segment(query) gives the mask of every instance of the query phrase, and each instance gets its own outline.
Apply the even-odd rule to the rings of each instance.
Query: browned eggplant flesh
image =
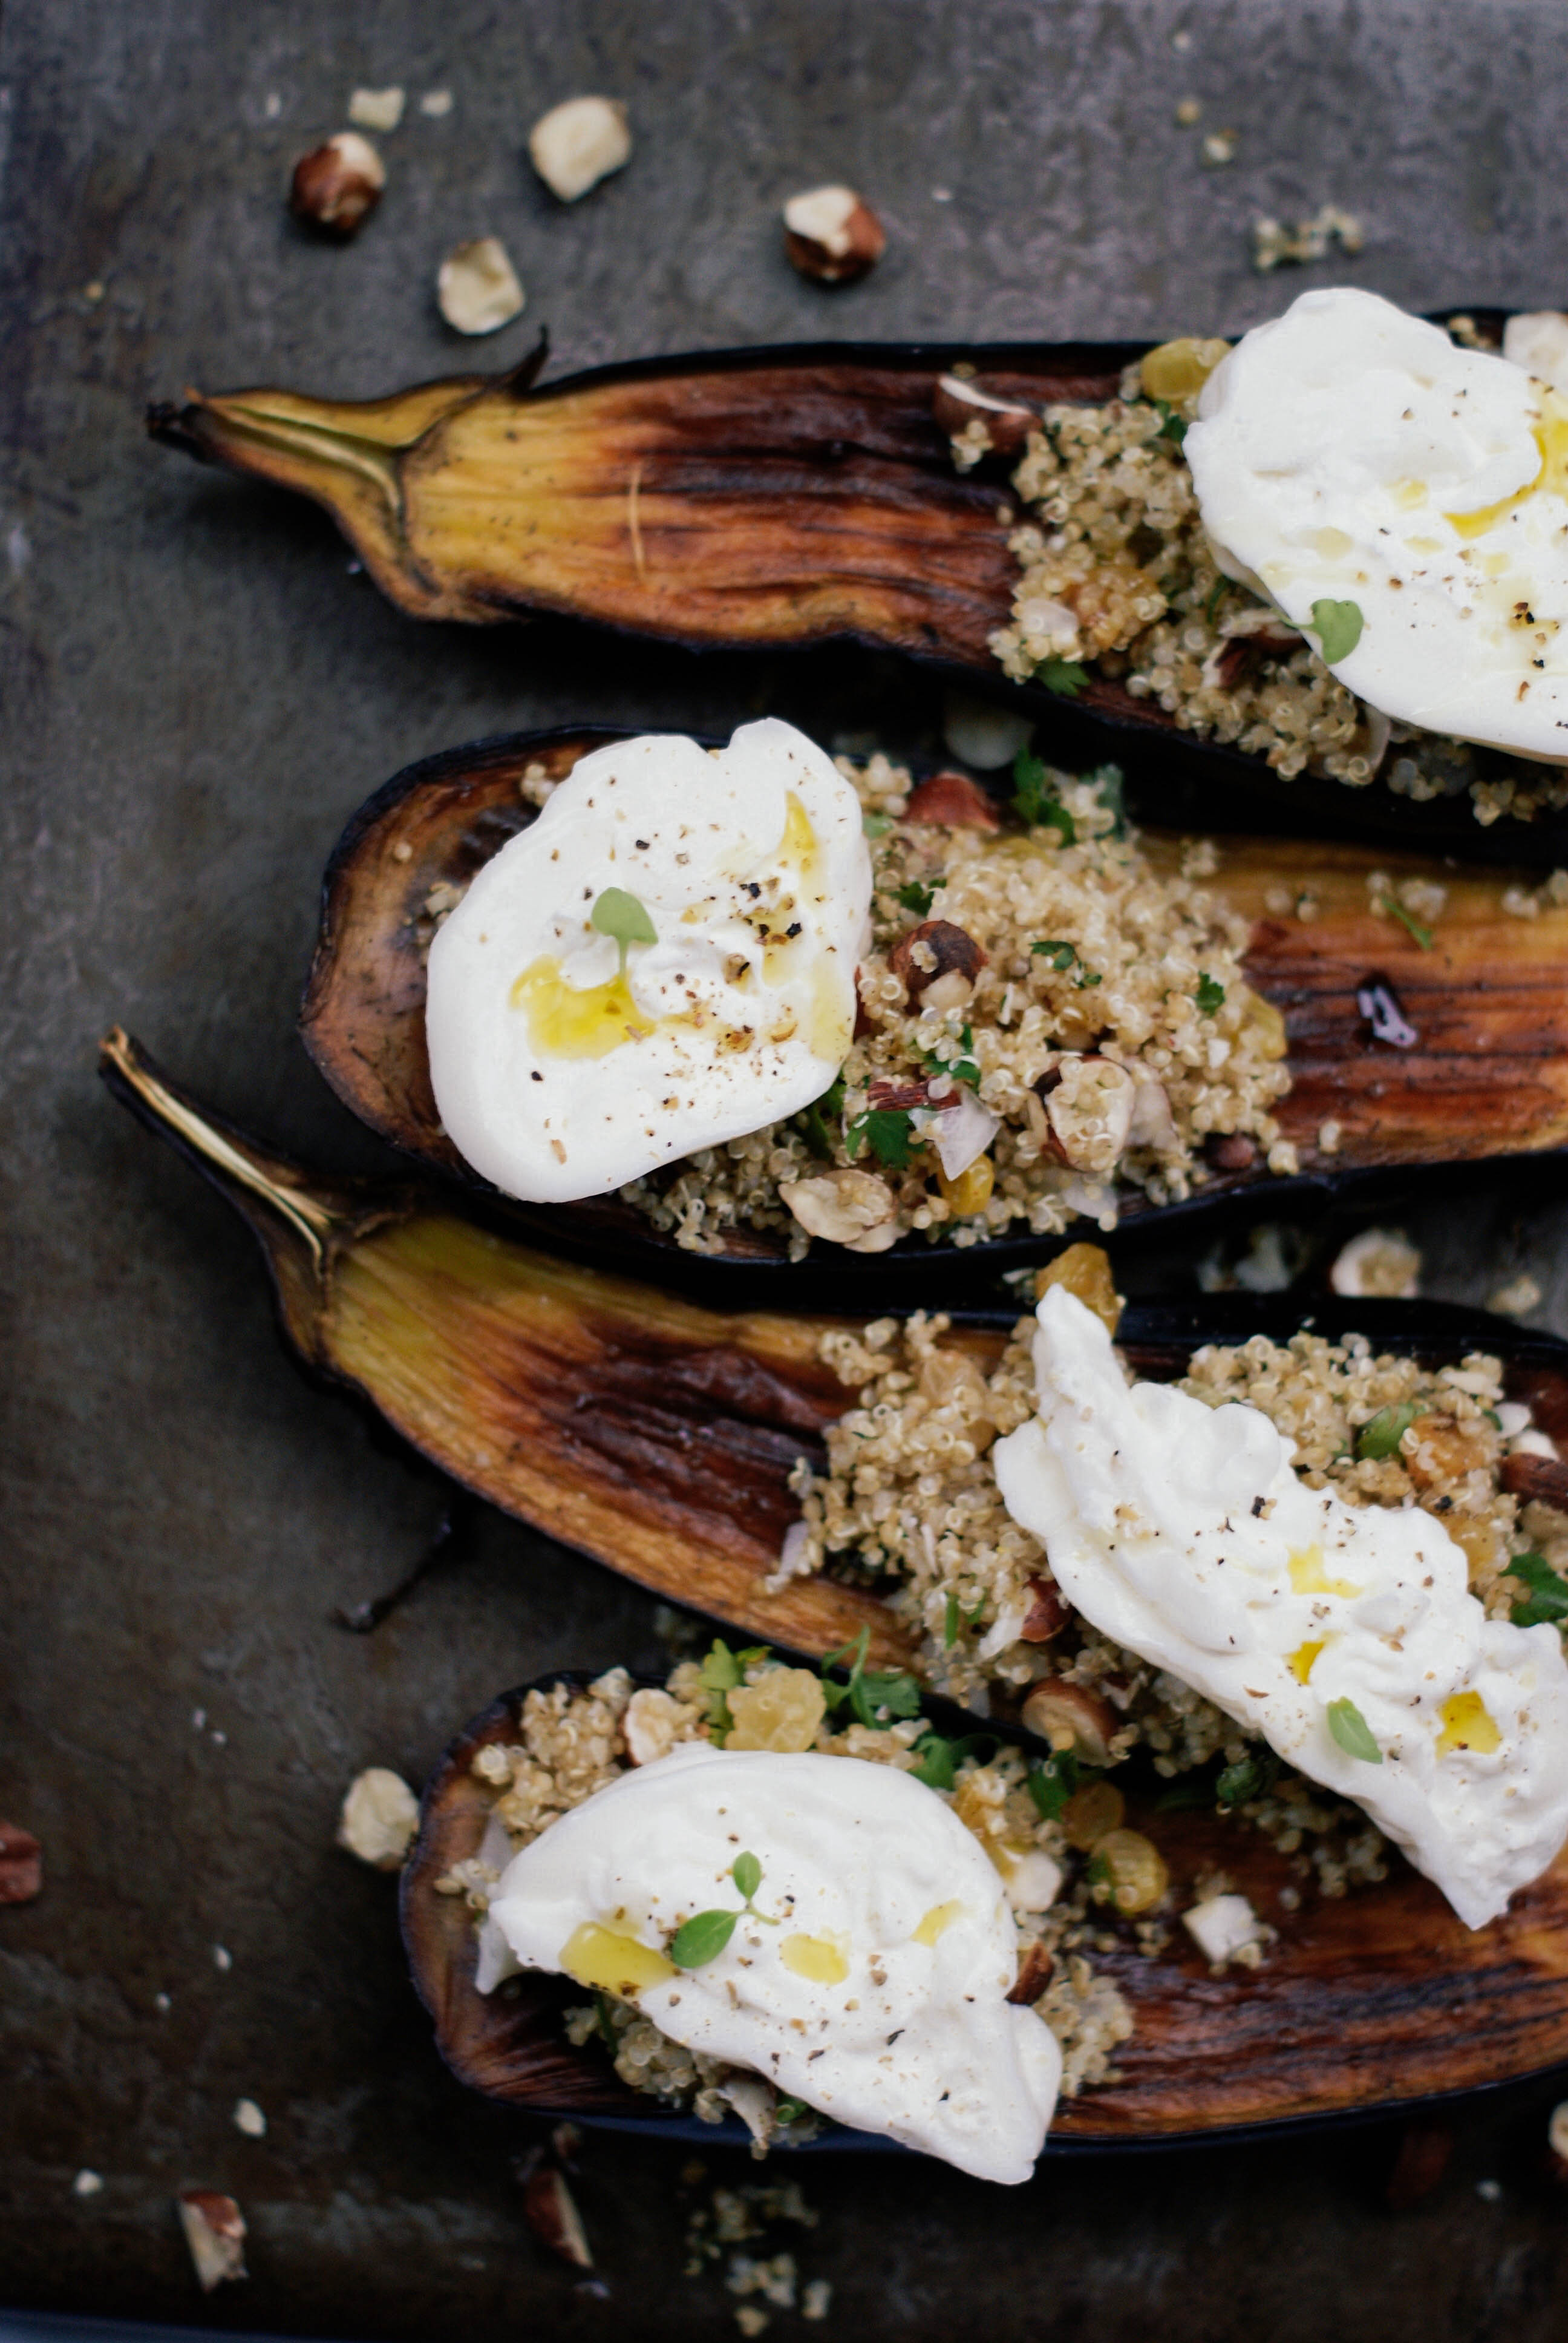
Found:
[[[1218,716],[1200,695],[1174,706],[1137,648],[1063,663],[1010,648],[1023,572],[1014,537],[1030,510],[1030,479],[1009,477],[1048,412],[1108,407],[1140,366],[1131,397],[1181,422],[1184,394],[1144,360],[1221,345],[1073,344],[971,347],[828,345],[719,353],[618,366],[540,387],[543,350],[511,374],[454,377],[371,402],[336,402],[266,387],[154,407],[153,435],[205,458],[313,498],[332,514],[384,592],[409,614],[482,623],[547,610],[686,643],[758,649],[847,637],[944,664],[1003,687],[1003,658],[1050,718],[1053,754],[1121,759],[1167,782],[1178,770],[1308,816],[1405,839],[1463,838],[1467,854],[1549,863],[1568,859],[1553,769],[1428,735],[1402,742],[1343,693],[1331,749],[1303,773],[1293,728],[1251,723],[1251,699],[1228,721],[1223,696],[1323,680],[1300,635],[1253,625],[1263,607],[1224,579],[1172,608],[1213,637],[1204,671],[1223,695]],[[1461,330],[1496,345],[1503,313],[1472,311]],[[1181,463],[1178,427],[1156,437],[1169,463]],[[1155,558],[1141,591],[1158,598],[1164,574]]]
[[[1248,986],[1282,1019],[1290,1088],[1271,1111],[1298,1170],[1270,1171],[1265,1149],[1243,1134],[1209,1137],[1190,1193],[1159,1202],[1130,1184],[1118,1195],[1122,1220],[1150,1222],[1243,1196],[1283,1202],[1304,1185],[1322,1194],[1387,1179],[1399,1169],[1539,1152],[1568,1144],[1568,908],[1518,871],[1462,868],[1352,843],[1233,837],[1220,840],[1213,890],[1251,926],[1242,967]],[[373,1130],[432,1170],[475,1182],[442,1128],[432,1092],[425,1035],[426,958],[434,928],[483,865],[532,820],[540,791],[615,736],[587,729],[485,741],[423,761],[390,781],[347,825],[325,877],[321,926],[300,1021],[307,1047],[339,1097]],[[714,1262],[759,1272],[788,1266],[787,1240],[772,1229],[734,1225],[703,1234],[701,1255],[683,1252],[640,1211],[612,1195],[568,1206],[514,1208],[550,1240],[653,1271],[702,1273]],[[818,1242],[810,1257],[864,1290],[928,1292],[944,1269],[965,1279],[1041,1258],[1063,1240],[1011,1228],[961,1249],[916,1234],[872,1258]],[[1155,872],[1176,872],[1183,851],[1176,836],[1151,830],[1141,843]],[[960,775],[957,781],[1004,829],[1017,819]]]
[[[1061,2149],[1203,2139],[1241,2127],[1399,2107],[1535,2072],[1568,2057],[1568,1855],[1517,1897],[1506,1916],[1478,1933],[1463,1928],[1435,1889],[1396,1858],[1392,1876],[1335,1900],[1297,1899],[1293,1867],[1259,1832],[1210,1806],[1172,1811],[1152,1776],[1127,1793],[1127,1825],[1158,1846],[1176,1909],[1220,1871],[1278,1930],[1261,1966],[1215,1974],[1181,1926],[1150,1958],[1124,1923],[1092,1962],[1125,1999],[1135,2030],[1115,2050],[1115,2075],[1060,2103],[1046,2147]],[[402,1876],[404,1942],[443,2057],[463,2083],[516,2107],[668,2129],[676,2117],[617,2078],[602,2044],[569,2042],[562,2014],[585,1997],[568,1979],[528,1972],[487,1996],[477,1991],[475,1918],[463,1897],[436,1885],[478,1853],[497,1794],[473,1768],[480,1750],[517,1745],[526,1688],[501,1697],[454,1739],[425,1789],[418,1838]],[[977,1720],[927,1702],[938,1733],[973,1732]]]

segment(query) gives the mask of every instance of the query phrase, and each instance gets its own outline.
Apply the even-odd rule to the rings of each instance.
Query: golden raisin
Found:
[[[1144,355],[1140,369],[1141,387],[1146,398],[1173,401],[1195,396],[1227,353],[1230,346],[1222,340],[1181,337],[1160,346]]]
[[[1067,1801],[1061,1812],[1061,1825],[1070,1845],[1081,1852],[1096,1850],[1107,1835],[1119,1832],[1125,1812],[1125,1802],[1121,1793],[1108,1782],[1099,1781],[1079,1789]]]
[[[983,1211],[990,1199],[994,1182],[994,1165],[989,1154],[982,1154],[957,1177],[950,1179],[940,1170],[937,1174],[939,1190],[956,1218],[970,1217]]]
[[[1485,1518],[1457,1518],[1450,1514],[1442,1517],[1450,1536],[1466,1555],[1467,1575],[1472,1587],[1487,1580],[1496,1570],[1503,1558],[1502,1539],[1494,1524]]]
[[[777,1668],[765,1672],[756,1683],[730,1691],[727,1701],[734,1725],[725,1742],[726,1749],[795,1753],[811,1749],[827,1705],[818,1675],[804,1669]]]
[[[1253,1035],[1260,1055],[1266,1060],[1280,1061],[1288,1054],[1288,1040],[1285,1020],[1282,1011],[1274,1003],[1248,987],[1241,987],[1242,1027]]]
[[[1080,1242],[1066,1248],[1035,1276],[1035,1292],[1037,1302],[1051,1286],[1062,1285],[1101,1320],[1113,1339],[1118,1328],[1123,1302],[1116,1292],[1109,1256],[1102,1247]]]
[[[1476,1433],[1462,1427],[1452,1417],[1435,1413],[1422,1415],[1413,1421],[1401,1443],[1401,1455],[1411,1479],[1422,1489],[1462,1480],[1471,1472],[1486,1466],[1486,1447]]]
[[[1165,1894],[1170,1880],[1166,1866],[1152,1841],[1136,1831],[1116,1828],[1101,1838],[1095,1845],[1091,1870],[1098,1899],[1108,1898],[1121,1916],[1131,1917],[1151,1910]]]

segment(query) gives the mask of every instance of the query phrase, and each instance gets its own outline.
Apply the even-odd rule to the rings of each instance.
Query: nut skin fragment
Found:
[[[371,1767],[356,1777],[343,1801],[336,1841],[344,1849],[373,1867],[388,1871],[399,1870],[406,1858],[418,1825],[418,1805],[410,1789],[397,1775],[386,1768]]]
[[[582,2223],[564,2176],[552,2167],[541,2166],[530,2174],[524,2186],[524,2213],[529,2226],[540,2241],[561,2259],[581,2269],[593,2269],[594,2262]]]
[[[1204,1151],[1206,1158],[1216,1169],[1230,1172],[1241,1172],[1251,1169],[1257,1160],[1258,1151],[1256,1144],[1249,1136],[1238,1133],[1217,1134],[1212,1132],[1205,1141]]]
[[[880,257],[887,241],[879,220],[854,190],[838,185],[807,191],[790,198],[783,208],[786,255],[799,274],[829,287],[852,282],[865,276]]]
[[[1103,1767],[1110,1760],[1111,1740],[1117,1728],[1115,1715],[1109,1703],[1085,1687],[1060,1680],[1050,1680],[1035,1684],[1021,1704],[1021,1721],[1026,1730],[1048,1741],[1054,1749],[1072,1749],[1084,1764]]]
[[[624,167],[632,152],[625,105],[591,94],[564,101],[538,119],[528,136],[528,152],[536,172],[560,202],[575,202],[605,177]]]
[[[353,236],[379,202],[386,182],[385,168],[375,147],[356,131],[340,132],[297,162],[291,182],[290,208],[294,215],[343,242]]]
[[[906,821],[939,824],[948,828],[972,827],[993,832],[1000,829],[1000,811],[990,795],[966,774],[945,769],[920,782],[910,797],[905,817]]]
[[[887,1184],[876,1175],[845,1167],[782,1186],[779,1195],[789,1210],[809,1235],[867,1252],[884,1251],[895,1241],[897,1202]]]
[[[1070,1614],[1068,1606],[1053,1582],[1036,1577],[1027,1582],[1032,1603],[1019,1631],[1020,1640],[1032,1644],[1042,1644],[1052,1639],[1065,1624]]]
[[[176,2199],[177,2209],[197,2278],[204,2292],[210,2292],[222,2282],[246,2278],[242,2244],[247,2230],[240,2209],[233,2197],[198,2187],[182,2190]]]
[[[1053,1956],[1043,1945],[1037,1942],[1028,1946],[1020,1956],[1017,1977],[1006,1998],[1010,2004],[1028,2006],[1038,2000],[1050,1983],[1055,1966]]]
[[[950,437],[977,422],[982,426],[992,453],[1006,456],[1021,452],[1030,429],[1039,427],[1040,418],[1030,407],[989,395],[975,380],[946,374],[940,378],[933,398],[933,417],[940,427]]]
[[[889,966],[904,984],[907,997],[911,1005],[931,995],[930,1006],[959,1006],[989,958],[980,945],[961,928],[947,920],[926,920],[900,937],[889,953]],[[942,994],[933,995],[933,988],[942,986],[949,978],[958,978],[962,989],[958,998],[950,1004]],[[935,962],[929,969],[920,963],[927,955]]]
[[[1520,1452],[1503,1458],[1499,1469],[1499,1483],[1503,1492],[1568,1513],[1568,1465],[1558,1460]]]
[[[41,1844],[35,1836],[14,1825],[0,1822],[0,1905],[20,1904],[35,1899],[42,1891]]]
[[[506,248],[498,237],[484,237],[457,246],[442,263],[437,277],[437,301],[443,318],[454,330],[472,337],[495,332],[520,315],[527,298]]]

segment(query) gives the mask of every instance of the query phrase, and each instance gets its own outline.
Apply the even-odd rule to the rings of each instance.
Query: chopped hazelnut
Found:
[[[196,2276],[204,2292],[210,2292],[220,2283],[246,2278],[243,2249],[246,2227],[242,2213],[234,2197],[199,2187],[182,2190],[176,2202]]]
[[[1050,1641],[1063,1627],[1070,1614],[1068,1606],[1054,1582],[1035,1576],[1028,1582],[1028,1591],[1031,1599],[1030,1607],[1019,1630],[1020,1639],[1034,1644]]]
[[[1009,2003],[1028,2006],[1039,1999],[1051,1981],[1055,1965],[1053,1956],[1042,1944],[1036,1942],[1028,1946],[1020,1955],[1015,1980],[1006,1997]]]
[[[443,317],[456,331],[471,337],[498,331],[522,312],[526,297],[505,246],[498,237],[484,237],[457,246],[441,265],[437,278],[437,301]]]
[[[406,103],[406,92],[400,85],[382,88],[357,87],[352,92],[347,110],[349,121],[359,127],[387,133],[397,130],[403,117]]]
[[[386,182],[386,171],[375,146],[354,130],[337,133],[319,147],[303,156],[294,167],[289,205],[294,214],[343,241],[353,236],[379,202]]]
[[[857,1252],[872,1252],[887,1250],[896,1240],[897,1201],[886,1182],[873,1174],[845,1167],[782,1186],[780,1199],[808,1235],[840,1244]]]
[[[551,109],[533,126],[528,145],[535,170],[562,203],[576,201],[606,176],[622,168],[630,157],[631,145],[624,104],[598,96],[585,96],[565,101]]]
[[[337,1837],[338,1845],[365,1863],[383,1870],[397,1870],[406,1858],[418,1825],[418,1805],[410,1789],[397,1775],[386,1768],[373,1767],[362,1772],[350,1786],[342,1805]]]
[[[945,769],[920,782],[910,796],[905,819],[911,822],[938,824],[949,828],[972,827],[994,832],[1000,828],[1000,812],[990,794],[965,774]]]
[[[813,189],[789,198],[783,209],[786,252],[791,263],[801,275],[828,285],[846,284],[863,277],[878,262],[885,247],[886,236],[879,220],[856,192],[839,185]]]
[[[986,392],[973,380],[948,374],[940,377],[933,400],[933,415],[940,427],[951,437],[976,423],[981,427],[990,453],[1011,456],[1021,451],[1030,429],[1038,426],[1040,419],[1034,410],[1017,402],[1000,398]]]
[[[524,2214],[536,2237],[560,2258],[582,2269],[592,2269],[594,2263],[581,2219],[563,2174],[549,2166],[541,2166],[531,2173],[524,2186]]]
[[[940,920],[925,921],[900,937],[889,953],[889,967],[904,982],[908,1001],[941,1009],[961,1005],[988,957],[981,946],[960,927]]]
[[[1050,1678],[1034,1685],[1022,1704],[1021,1719],[1026,1730],[1048,1741],[1054,1749],[1073,1749],[1084,1765],[1103,1767],[1109,1761],[1111,1741],[1117,1728],[1115,1715],[1109,1703],[1084,1686]]]

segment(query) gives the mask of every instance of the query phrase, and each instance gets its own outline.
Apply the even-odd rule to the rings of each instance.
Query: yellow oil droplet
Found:
[[[1314,1544],[1306,1548],[1292,1553],[1289,1558],[1289,1574],[1294,1593],[1307,1594],[1326,1594],[1344,1597],[1354,1597],[1364,1591],[1361,1586],[1345,1580],[1327,1576],[1321,1545]]]
[[[1401,509],[1410,510],[1419,507],[1427,499],[1428,485],[1424,480],[1411,478],[1397,483],[1392,492],[1394,501]]]
[[[810,1982],[830,1986],[844,1983],[849,1973],[848,1960],[838,1944],[829,1938],[796,1934],[783,1939],[779,1947],[782,1963],[790,1972]]]
[[[954,1899],[931,1907],[925,1915],[913,1933],[913,1941],[932,1947],[947,1929],[962,1913],[964,1906],[960,1899]]]
[[[1532,431],[1541,457],[1540,468],[1532,480],[1508,497],[1480,511],[1445,515],[1462,538],[1471,539],[1480,536],[1519,507],[1526,498],[1543,489],[1568,497],[1568,406],[1550,391],[1543,399],[1541,419]]]
[[[814,875],[819,853],[819,842],[802,803],[793,791],[787,794],[787,819],[779,851],[780,863],[799,870],[803,878]]]
[[[1324,1640],[1304,1642],[1288,1657],[1287,1664],[1300,1684],[1306,1684],[1317,1657],[1324,1647]]]
[[[1460,1749],[1469,1749],[1483,1755],[1493,1754],[1501,1745],[1501,1730],[1486,1708],[1479,1694],[1472,1691],[1457,1694],[1442,1704],[1439,1712],[1444,1727],[1437,1742],[1437,1754],[1441,1756]]]
[[[623,970],[607,983],[578,990],[565,980],[558,960],[547,955],[536,960],[515,980],[509,996],[511,1005],[528,1014],[531,1043],[538,1056],[576,1060],[598,1059],[608,1054],[632,1036],[642,1038],[657,1031],[658,1021],[638,1010]]]
[[[584,1923],[576,1927],[558,1956],[560,1969],[580,1985],[629,1997],[644,1988],[667,1981],[678,1973],[672,1964],[659,1952],[628,1935],[596,1923]]]
[[[1317,551],[1326,559],[1341,558],[1353,548],[1354,540],[1347,532],[1336,528],[1324,528],[1316,531],[1315,543]]]
[[[854,990],[833,960],[819,956],[812,962],[807,1042],[814,1057],[838,1063],[847,1055],[853,1037],[856,1010]]]

